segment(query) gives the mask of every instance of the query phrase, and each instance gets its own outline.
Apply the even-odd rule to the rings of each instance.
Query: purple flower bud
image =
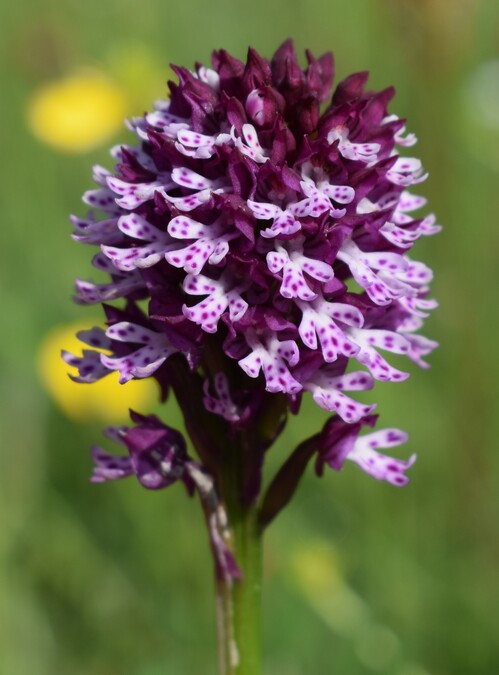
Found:
[[[186,467],[188,458],[184,439],[179,432],[163,424],[154,415],[144,416],[131,412],[132,421],[137,424],[133,427],[112,427],[107,429],[106,435],[127,448],[129,457],[114,456],[97,447],[93,449],[92,454],[96,464],[93,481],[100,482],[135,475],[141,484],[148,489],[162,489],[181,479],[191,493],[193,489],[193,484]]]
[[[282,112],[284,106],[284,102],[282,98],[273,88],[267,86],[251,90],[245,102],[245,109],[251,121],[258,127],[268,127],[273,125],[276,121],[278,113]]]

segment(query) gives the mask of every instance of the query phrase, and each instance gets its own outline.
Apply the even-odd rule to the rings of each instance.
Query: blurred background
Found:
[[[370,479],[353,465],[319,480],[309,471],[294,502],[271,528],[266,543],[265,586],[265,674],[270,675],[495,675],[499,670],[499,513],[497,360],[499,246],[499,5],[496,0],[254,0],[251,4],[230,1],[92,0],[11,3],[1,23],[2,177],[0,183],[1,305],[0,602],[0,674],[5,675],[216,675],[216,655],[211,563],[199,504],[186,498],[179,486],[161,493],[144,492],[135,481],[91,486],[89,447],[100,440],[101,426],[120,421],[129,404],[145,412],[155,409],[154,392],[145,384],[72,386],[58,357],[60,348],[74,348],[74,330],[103,320],[98,309],[75,307],[70,300],[75,276],[91,277],[90,249],[71,242],[68,213],[85,214],[80,194],[91,187],[90,168],[96,162],[112,167],[106,148],[131,137],[121,124],[125,115],[140,114],[164,93],[170,62],[190,66],[196,61],[208,63],[211,49],[223,47],[242,59],[249,43],[269,58],[285,37],[294,36],[298,52],[334,50],[338,80],[354,71],[370,69],[372,89],[395,84],[398,94],[391,107],[421,139],[415,150],[431,176],[421,189],[444,227],[443,234],[417,244],[415,256],[436,268],[433,294],[442,304],[425,326],[425,334],[441,342],[429,372],[415,370],[407,383],[376,387],[383,426],[399,426],[410,433],[409,451],[419,453],[409,487],[400,491]],[[272,456],[269,470],[325,417],[309,404],[290,425]],[[171,402],[161,414],[174,426],[181,423]]]

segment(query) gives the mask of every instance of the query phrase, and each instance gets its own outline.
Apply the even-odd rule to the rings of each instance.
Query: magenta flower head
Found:
[[[201,496],[219,575],[225,580],[249,574],[240,558],[231,520],[251,511],[258,531],[271,521],[291,496],[309,460],[315,455],[318,474],[327,466],[338,471],[348,459],[377,479],[404,486],[414,457],[406,461],[389,458],[379,451],[405,442],[405,433],[392,428],[361,435],[361,428],[375,424],[375,403],[359,403],[349,393],[372,389],[376,381],[402,382],[409,374],[391,365],[386,353],[401,354],[422,367],[436,343],[417,333],[435,301],[428,298],[431,269],[408,254],[417,239],[439,232],[433,215],[416,215],[427,201],[409,190],[426,179],[420,160],[406,154],[417,138],[405,132],[405,122],[387,110],[395,90],[366,91],[367,73],[354,74],[339,84],[331,97],[334,67],[331,53],[317,59],[307,50],[307,68],[300,67],[291,41],[286,41],[268,62],[251,48],[245,64],[223,51],[214,52],[211,67],[173,68],[179,82],[169,82],[168,98],[156,102],[153,111],[128,122],[136,143],[112,149],[115,169],[94,168],[96,188],[83,195],[91,210],[85,218],[73,217],[74,240],[99,247],[92,264],[110,277],[104,284],[77,280],[76,299],[82,304],[103,303],[108,329],[93,328],[79,336],[88,347],[80,358],[66,354],[67,363],[78,368],[77,380],[87,384],[118,370],[122,384],[134,378],[156,378],[164,398],[172,391],[178,400],[197,459],[190,459],[182,435],[153,417],[132,416],[135,427],[110,431],[129,453],[122,459],[94,449],[95,482],[135,475],[145,488],[161,488],[179,480]],[[261,499],[264,455],[284,426],[288,412],[296,413],[305,394],[332,415],[325,428],[294,450]]]

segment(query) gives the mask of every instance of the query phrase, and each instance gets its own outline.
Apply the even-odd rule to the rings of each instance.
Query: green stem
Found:
[[[232,540],[232,549],[243,576],[239,580],[216,579],[220,666],[220,675],[261,675],[262,661],[261,594],[262,558],[262,534],[258,519],[258,510],[256,506],[243,506],[240,499],[240,468],[234,463],[225,476],[224,497]]]

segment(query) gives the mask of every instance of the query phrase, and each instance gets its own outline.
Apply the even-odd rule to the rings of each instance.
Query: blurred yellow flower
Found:
[[[43,385],[56,403],[68,417],[77,420],[101,419],[110,422],[124,421],[128,416],[128,408],[140,411],[149,408],[158,395],[156,385],[150,378],[146,380],[133,380],[123,385],[118,382],[119,373],[114,372],[94,384],[81,384],[73,382],[68,375],[70,368],[61,358],[61,350],[65,349],[76,354],[81,353],[82,344],[76,337],[77,332],[88,328],[90,321],[83,324],[77,323],[54,328],[45,338],[40,347],[38,354],[38,368]]]
[[[30,129],[38,139],[63,152],[76,153],[86,152],[97,147],[121,128],[129,106],[124,94],[120,87],[104,74],[97,71],[87,71],[73,74],[59,80],[44,85],[35,91],[28,105],[27,116]]]

